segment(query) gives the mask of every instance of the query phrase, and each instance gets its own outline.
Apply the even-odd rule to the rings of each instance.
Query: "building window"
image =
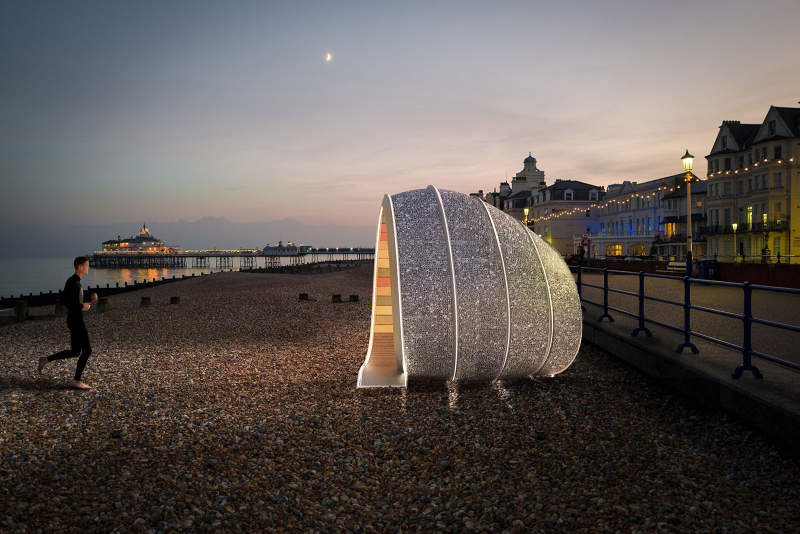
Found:
[[[622,255],[622,244],[617,243],[619,244],[611,244],[607,246],[606,251],[606,255],[609,256],[618,256]]]
[[[723,135],[721,139],[722,145],[722,149],[726,149],[727,147],[727,136],[725,136]]]
[[[573,200],[573,192],[572,190],[568,190],[564,192],[564,200]]]
[[[776,145],[774,148],[774,158],[777,159],[782,159],[782,145]]]
[[[768,121],[768,133],[771,137],[772,136],[776,135],[776,121],[774,120],[770,120],[772,121]]]
[[[730,208],[724,208],[724,224],[728,227],[731,223],[731,212]]]
[[[781,240],[781,236],[775,236],[773,242],[773,251],[776,255],[780,253]]]
[[[597,190],[591,190],[589,193],[589,199],[591,200],[595,200],[595,202],[598,198],[598,194]]]
[[[761,154],[762,159],[767,159],[767,148],[765,145],[761,150],[762,156]]]
[[[725,158],[724,161],[724,170],[731,170],[731,158]]]
[[[723,186],[723,191],[725,195],[730,195],[731,191],[731,184],[730,182],[726,182]]]
[[[742,168],[744,167],[744,158],[743,156],[739,156],[737,160],[737,168],[741,169]]]
[[[773,175],[773,188],[778,188],[782,187],[782,173],[778,172]]]
[[[748,178],[748,192],[752,192],[753,190],[753,182],[752,178]]]
[[[740,195],[743,194],[743,183],[742,181],[738,181],[737,184],[737,188],[736,193]]]

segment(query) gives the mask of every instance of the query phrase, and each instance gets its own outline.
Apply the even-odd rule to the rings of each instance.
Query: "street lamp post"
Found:
[[[685,182],[686,180],[687,204],[687,273],[691,273],[692,255],[692,222],[691,217],[692,213],[691,194],[691,185],[693,162],[694,156],[689,153],[687,149],[684,155],[681,159],[683,164],[683,168],[686,173]]]
[[[523,211],[524,215],[524,224],[527,229],[528,223],[528,221],[529,207],[524,207]]]
[[[738,223],[735,222],[731,224],[734,236],[734,253],[733,258],[735,263],[737,262],[738,250],[737,248],[736,233],[738,227]]]
[[[768,241],[769,233],[767,225],[767,213],[762,213],[762,225],[764,240],[764,246],[762,250],[762,263],[767,263],[770,252],[768,245]]]

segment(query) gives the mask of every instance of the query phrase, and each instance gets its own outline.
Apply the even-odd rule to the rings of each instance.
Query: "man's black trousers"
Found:
[[[81,320],[73,321],[68,319],[67,324],[70,330],[71,344],[71,349],[62,351],[49,356],[47,361],[79,357],[75,374],[75,380],[79,382],[88,359],[92,351],[87,330],[81,317]]]

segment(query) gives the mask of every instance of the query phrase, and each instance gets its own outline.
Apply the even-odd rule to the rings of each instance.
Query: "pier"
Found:
[[[232,268],[234,258],[239,258],[240,268],[247,269],[272,268],[280,266],[282,258],[289,258],[289,265],[297,265],[329,261],[333,258],[349,261],[370,260],[374,259],[374,248],[357,248],[331,247],[329,248],[312,248],[292,253],[278,253],[244,249],[234,250],[189,250],[177,253],[96,252],[89,257],[93,268],[210,268],[227,269]]]

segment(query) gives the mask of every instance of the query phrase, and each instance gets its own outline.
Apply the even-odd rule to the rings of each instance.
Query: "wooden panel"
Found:
[[[370,356],[370,367],[384,369],[388,372],[396,371],[398,367],[395,352],[394,343],[390,270],[389,252],[386,225],[382,222],[380,232],[380,240],[377,253],[377,271],[375,281],[375,306],[373,310],[374,321],[372,335],[372,346]]]
[[[391,295],[385,295],[387,296],[382,295],[380,296],[376,295],[375,304],[377,306],[392,306],[392,299]]]

